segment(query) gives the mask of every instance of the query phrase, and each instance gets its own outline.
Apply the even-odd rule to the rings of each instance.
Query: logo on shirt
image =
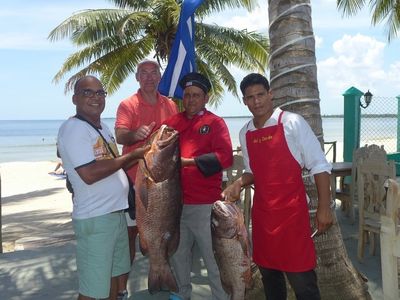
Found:
[[[265,136],[258,138],[254,138],[253,141],[254,144],[265,142],[271,140],[272,140],[273,136],[271,135],[267,135],[269,136]]]
[[[209,125],[204,125],[199,129],[199,133],[203,135],[206,134],[208,134],[210,132],[210,128]]]

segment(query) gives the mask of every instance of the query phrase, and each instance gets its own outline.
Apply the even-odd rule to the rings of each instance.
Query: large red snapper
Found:
[[[222,201],[216,201],[212,206],[211,223],[212,237],[214,254],[220,273],[221,281],[224,289],[230,296],[230,300],[243,300],[245,296],[245,291],[252,287],[251,263],[250,244],[247,231],[244,222],[243,214],[238,206],[232,202]]]
[[[179,243],[179,227],[182,208],[182,200],[180,184],[180,160],[178,132],[162,124],[160,129],[153,133],[148,142],[151,146],[150,150],[144,155],[144,159],[140,161],[135,182],[136,198],[136,214],[140,245],[141,252],[149,258],[149,264],[148,287],[150,293],[155,293],[162,290],[178,291],[177,283],[172,273],[168,260],[171,255],[176,251]]]

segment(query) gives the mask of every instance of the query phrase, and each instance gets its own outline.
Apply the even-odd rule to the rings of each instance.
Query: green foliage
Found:
[[[78,12],[69,17],[50,32],[49,39],[54,42],[63,39],[68,38],[79,50],[69,56],[53,79],[57,84],[70,72],[75,72],[67,81],[65,85],[65,91],[71,90],[76,80],[87,74],[94,74],[99,76],[109,93],[115,92],[126,78],[136,71],[137,64],[150,55],[154,54],[154,58],[161,63],[166,64],[175,36],[176,29],[179,19],[181,0],[109,0],[117,6],[112,9],[91,9]],[[266,36],[259,33],[222,27],[215,24],[207,24],[201,21],[213,13],[217,13],[225,9],[243,7],[250,11],[255,8],[257,0],[205,0],[196,13],[196,27],[195,36],[198,70],[210,78],[212,85],[210,104],[216,105],[220,104],[225,89],[238,97],[236,82],[228,68],[235,66],[242,70],[265,73],[268,59],[269,44]]]
[[[372,14],[372,24],[376,25],[386,20],[386,28],[388,41],[398,36],[399,31],[400,27],[400,0],[378,0],[374,1],[358,0],[337,0],[337,6],[339,10],[343,12],[344,15],[350,16],[354,15],[360,11],[364,7],[368,5],[370,10]]]

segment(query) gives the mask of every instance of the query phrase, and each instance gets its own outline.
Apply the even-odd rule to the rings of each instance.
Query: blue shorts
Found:
[[[85,296],[95,298],[109,298],[111,278],[129,272],[131,267],[130,261],[126,219],[123,211],[118,211],[101,216],[85,219],[73,219],[73,226],[77,242],[77,256],[76,260],[78,273],[79,287],[79,293]]]

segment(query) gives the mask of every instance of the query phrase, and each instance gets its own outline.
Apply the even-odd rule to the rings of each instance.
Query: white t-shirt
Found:
[[[301,167],[309,170],[311,175],[313,175],[325,172],[331,173],[332,166],[327,160],[318,140],[310,127],[303,117],[297,114],[285,111],[282,116],[281,121],[283,123],[284,133],[289,150]],[[250,167],[246,141],[246,132],[256,130],[252,119],[247,123],[246,123],[240,131],[239,136],[245,167],[245,172],[252,173],[252,171]],[[283,111],[277,107],[269,119],[264,124],[263,128],[273,126],[278,124],[279,115]]]
[[[86,184],[80,177],[75,169],[92,163],[96,160],[109,159],[113,158],[97,131],[86,122],[73,117],[64,122],[61,126],[58,133],[58,149],[65,169],[74,191],[72,219],[84,219],[107,214],[111,212],[127,208],[128,182],[125,172],[121,169],[117,171],[109,176],[90,185]],[[102,121],[100,131],[116,155],[118,152],[114,137],[108,127]]]

